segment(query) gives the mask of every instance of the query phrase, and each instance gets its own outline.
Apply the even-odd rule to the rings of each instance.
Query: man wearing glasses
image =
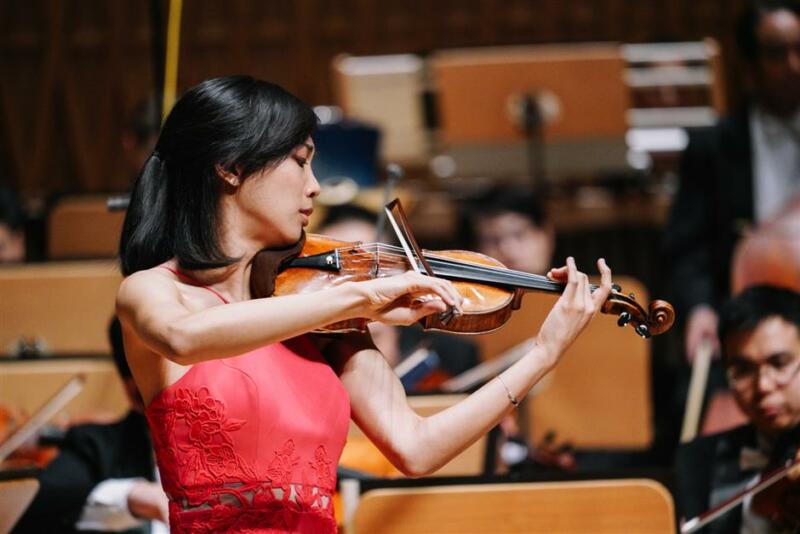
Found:
[[[676,485],[678,503],[685,518],[694,517],[757,482],[762,471],[792,458],[800,458],[797,449],[800,444],[800,293],[768,286],[759,286],[748,289],[728,302],[721,310],[718,332],[726,375],[737,402],[751,423],[725,432],[701,438],[681,447],[677,454]],[[790,470],[792,485],[780,507],[790,516],[780,524],[758,514],[750,499],[707,526],[705,532],[784,532],[787,520],[791,527],[800,526],[800,466]]]

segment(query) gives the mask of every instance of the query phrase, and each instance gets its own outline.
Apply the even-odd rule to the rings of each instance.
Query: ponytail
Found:
[[[134,185],[122,230],[119,253],[122,275],[127,276],[137,271],[151,268],[173,257],[173,236],[168,208],[168,183],[166,166],[158,152],[154,152],[147,161]]]
[[[286,157],[310,136],[316,125],[316,117],[312,109],[279,86],[244,76],[232,76],[208,80],[191,89],[177,102],[164,122],[154,152],[148,160],[134,185],[121,236],[119,255],[123,276],[154,267],[173,258],[181,269],[194,270],[219,268],[241,260],[230,256],[220,247],[220,200],[225,193],[223,182],[217,173],[217,168],[237,168],[242,180]]]

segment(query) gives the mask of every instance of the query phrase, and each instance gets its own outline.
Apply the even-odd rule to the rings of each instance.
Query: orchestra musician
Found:
[[[679,447],[676,459],[676,479],[677,503],[685,518],[697,516],[757,481],[761,472],[787,454],[790,458],[800,443],[800,294],[771,286],[753,286],[730,300],[720,311],[719,336],[722,352],[722,360],[731,389],[739,406],[748,417],[749,423],[731,430],[697,439]],[[767,517],[761,517],[751,498],[709,524],[704,532],[732,533],[737,532],[782,532],[787,520],[795,527],[800,526],[800,465],[788,471],[791,480],[786,499],[779,504],[790,516],[782,518],[780,528]]]
[[[154,534],[167,533],[167,498],[156,479],[155,462],[142,401],[132,377],[125,358],[120,324],[116,317],[109,326],[109,338],[116,367],[131,405],[130,411],[119,421],[109,424],[87,424],[71,427],[61,445],[59,454],[39,475],[40,488],[35,498],[13,531],[16,534],[63,533],[84,531],[107,532],[147,532]]]
[[[567,285],[536,336],[537,343],[525,357],[456,406],[424,419],[410,409],[399,381],[366,334],[324,338],[307,334],[332,322],[357,317],[393,324],[410,324],[427,315],[459,309],[461,298],[448,281],[414,273],[343,284],[316,292],[260,299],[250,299],[250,260],[263,248],[285,248],[300,240],[319,187],[310,166],[314,153],[312,134],[317,121],[311,109],[280,87],[242,75],[207,80],[187,92],[169,113],[155,148],[134,187],[123,230],[120,255],[124,278],[118,294],[117,310],[122,323],[127,357],[145,405],[163,486],[169,498],[170,527],[176,532],[201,530],[237,532],[337,532],[330,499],[335,483],[335,469],[351,416],[399,469],[412,477],[433,472],[497,423],[547,373],[608,297],[611,289],[611,271],[602,259],[598,261],[603,283],[592,293],[586,275],[578,271],[573,260],[548,274]]]
[[[748,226],[765,221],[776,215],[797,192],[797,178],[800,174],[800,4],[792,0],[756,0],[740,15],[736,32],[737,46],[750,87],[748,102],[713,127],[690,130],[688,145],[682,156],[679,188],[664,233],[665,257],[670,259],[672,284],[678,316],[685,319],[685,354],[690,361],[704,338],[716,344],[717,307],[729,296],[731,259],[736,244]],[[715,373],[722,382],[722,373]]]

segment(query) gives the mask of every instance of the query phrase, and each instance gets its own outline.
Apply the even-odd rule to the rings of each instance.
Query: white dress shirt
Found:
[[[74,527],[79,530],[90,530],[116,532],[137,528],[142,526],[146,520],[133,516],[128,509],[128,496],[134,484],[145,479],[137,478],[128,478],[124,479],[108,479],[95,486],[86,501],[80,518]],[[150,534],[169,534],[169,527],[162,521],[150,521]]]
[[[754,220],[759,223],[776,216],[800,190],[800,110],[790,118],[783,119],[770,114],[755,106],[750,111],[751,146],[753,154],[754,198]]]

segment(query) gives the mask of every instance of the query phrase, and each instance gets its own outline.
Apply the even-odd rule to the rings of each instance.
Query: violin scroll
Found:
[[[657,335],[669,330],[674,322],[675,316],[674,309],[670,303],[662,300],[653,300],[646,311],[636,300],[634,294],[626,295],[615,284],[611,293],[601,309],[602,313],[619,316],[617,323],[621,328],[630,323],[637,334],[646,339],[653,335]]]

